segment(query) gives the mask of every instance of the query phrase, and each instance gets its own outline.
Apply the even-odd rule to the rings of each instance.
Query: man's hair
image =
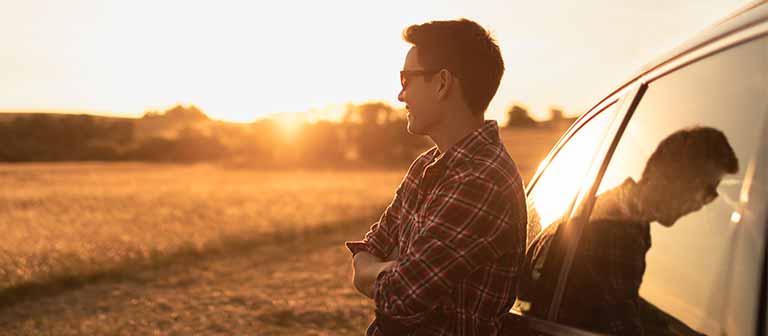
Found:
[[[661,142],[648,160],[641,179],[662,177],[666,178],[691,176],[693,172],[702,171],[708,167],[718,169],[725,173],[733,174],[738,172],[738,160],[725,135],[719,130],[709,127],[694,127],[674,132],[663,140]]]
[[[460,79],[460,88],[469,108],[473,114],[483,114],[497,90],[504,70],[504,66],[499,47],[488,31],[475,22],[467,19],[446,21],[434,21],[410,26],[403,31],[403,39],[418,49],[419,62],[428,70],[446,69]]]

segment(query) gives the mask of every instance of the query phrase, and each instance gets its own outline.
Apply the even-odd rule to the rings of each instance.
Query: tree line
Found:
[[[264,119],[248,124],[232,123],[212,120],[195,106],[177,106],[162,112],[152,111],[139,118],[122,118],[85,115],[45,114],[18,114],[0,119],[0,162],[110,161],[187,162],[215,161],[238,166],[253,167],[281,167],[302,166],[311,167],[352,165],[399,166],[406,164],[431,145],[426,138],[407,134],[405,112],[381,101],[348,106],[340,123],[323,121],[298,125],[295,134],[287,136],[276,120]],[[536,127],[540,124],[530,118],[525,108],[515,104],[508,111],[508,127]],[[554,111],[552,115],[562,117],[562,111]]]
[[[103,161],[195,162],[218,161],[235,165],[269,167],[304,166],[334,166],[342,164],[399,165],[411,159],[430,146],[425,139],[407,133],[404,113],[384,103],[373,102],[357,105],[349,105],[341,123],[323,121],[298,125],[299,131],[289,137],[285,135],[278,122],[266,119],[247,124],[231,123],[212,120],[194,106],[177,106],[163,112],[148,112],[141,118],[120,118],[85,115],[45,114],[18,114],[0,119],[0,162]]]

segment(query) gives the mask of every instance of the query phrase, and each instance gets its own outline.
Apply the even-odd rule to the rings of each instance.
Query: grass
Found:
[[[402,177],[402,171],[324,172],[291,171],[265,172],[229,170],[203,165],[94,164],[54,164],[4,165],[0,167],[0,225],[0,288],[11,288],[23,285],[103,273],[119,265],[148,263],[182,253],[201,253],[215,249],[230,249],[247,243],[268,243],[270,239],[294,237],[312,229],[367,216],[387,202]]]

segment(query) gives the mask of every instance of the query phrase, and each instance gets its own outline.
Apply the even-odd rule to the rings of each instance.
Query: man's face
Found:
[[[443,115],[436,106],[435,86],[436,80],[427,81],[427,77],[432,77],[435,73],[434,69],[425,69],[420,63],[418,59],[418,52],[416,48],[412,47],[406,56],[401,77],[402,88],[398,96],[398,100],[406,104],[408,126],[408,132],[417,135],[429,135],[436,125],[442,122]]]
[[[673,226],[677,220],[686,215],[695,212],[716,199],[718,195],[717,188],[725,174],[721,171],[716,169],[706,169],[708,172],[696,172],[695,176],[688,176],[680,179],[667,181],[666,186],[663,190],[657,190],[665,197],[656,198],[663,201],[656,205],[658,210],[657,215],[657,221],[661,224],[667,227]]]

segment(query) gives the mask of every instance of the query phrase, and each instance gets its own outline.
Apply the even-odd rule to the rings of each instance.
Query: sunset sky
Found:
[[[213,118],[234,121],[251,121],[268,113],[314,111],[315,115],[334,117],[346,103],[380,99],[401,106],[395,99],[399,89],[398,71],[409,46],[401,40],[401,32],[407,25],[438,19],[470,18],[491,29],[499,42],[507,67],[499,92],[488,110],[488,118],[504,120],[504,112],[514,101],[526,104],[536,117],[543,117],[551,104],[560,106],[570,115],[581,113],[647,62],[739,7],[744,1],[726,0],[616,2],[612,1],[375,1],[171,1],[155,0],[107,1],[102,0],[28,1],[0,0],[0,111],[73,111],[100,114],[139,116],[148,110],[162,110],[178,103],[196,105]]]

